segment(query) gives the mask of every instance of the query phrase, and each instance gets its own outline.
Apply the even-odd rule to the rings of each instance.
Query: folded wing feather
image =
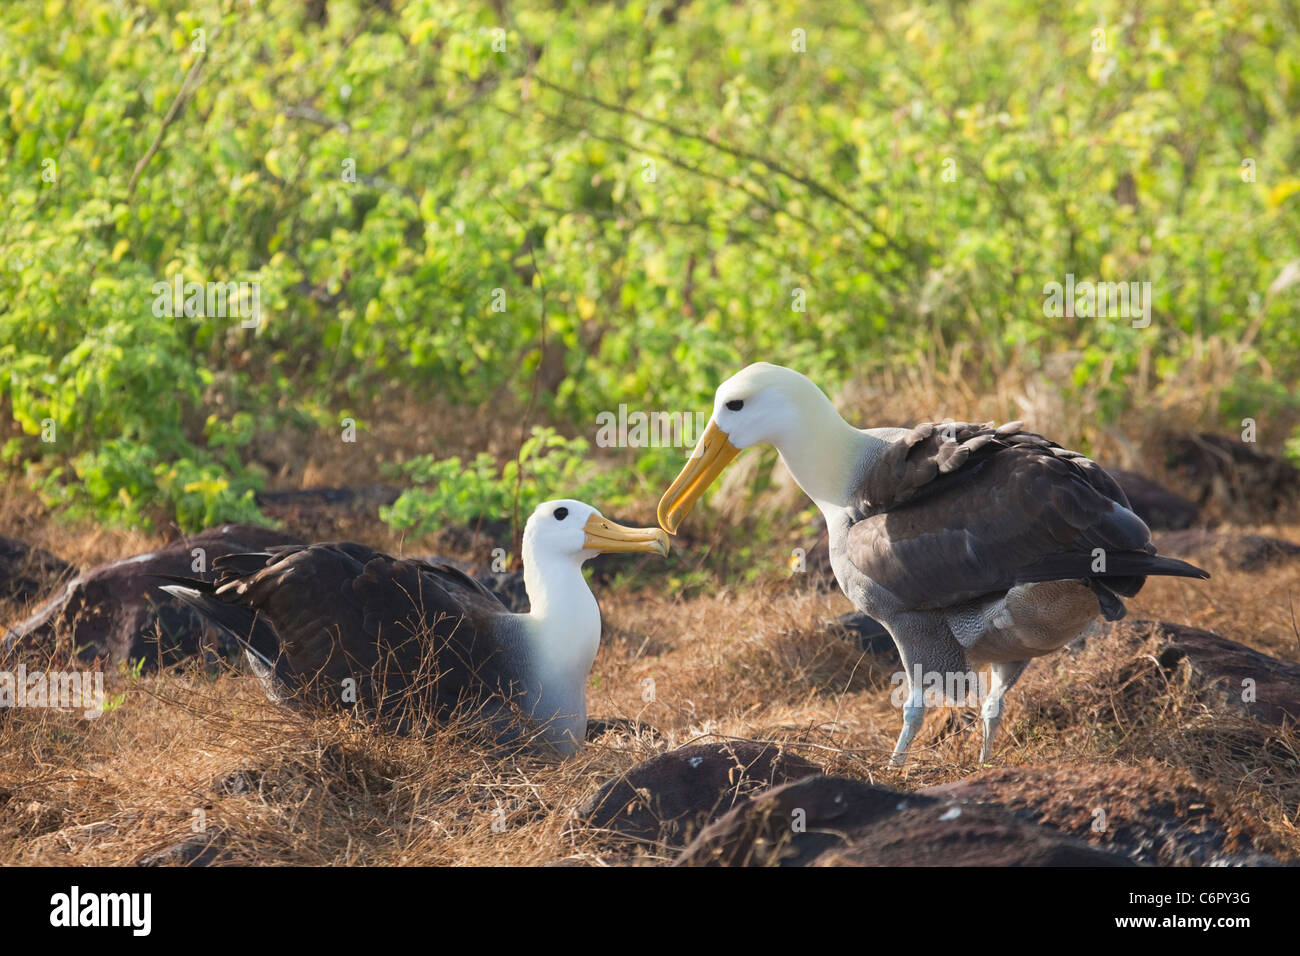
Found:
[[[1021,422],[994,428],[991,423],[924,423],[886,448],[859,486],[858,519],[848,531],[847,555],[863,574],[895,595],[906,607],[920,609],[947,607],[1029,582],[1074,579],[1106,583],[1106,590],[1135,595],[1148,574],[1208,575],[1182,562],[1156,556],[1148,527],[1132,511],[1121,487],[1094,462],[1036,434],[1020,431]]]

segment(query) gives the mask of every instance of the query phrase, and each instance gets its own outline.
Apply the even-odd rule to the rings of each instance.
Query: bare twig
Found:
[[[796,170],[765,155],[737,147],[640,112],[622,104],[612,103],[563,86],[539,76],[534,76],[537,83],[556,92],[603,109],[623,114],[664,130],[672,135],[702,143],[736,158],[757,163],[819,195],[852,214],[869,231],[879,234],[889,247],[900,254],[905,253],[891,237],[881,232],[867,215],[834,190],[803,172]],[[868,182],[868,187],[879,197],[879,188]]]
[[[538,397],[541,373],[546,350],[546,292],[544,280],[537,261],[533,243],[525,242],[526,246],[540,290],[539,360],[533,375],[530,398],[521,422],[516,454],[516,472],[512,511],[513,550],[516,555],[521,554],[521,530],[519,520],[519,499],[521,491],[523,469],[522,462],[522,450],[527,437],[527,432]],[[493,198],[508,216],[523,230],[527,240],[528,230],[522,220],[494,194]]]
[[[167,129],[177,118],[185,101],[196,85],[197,77],[207,57],[206,47],[195,58],[156,135],[145,154],[137,163],[127,186],[128,199],[133,197],[139,178],[152,159],[158,152]],[[217,35],[214,30],[212,40]]]

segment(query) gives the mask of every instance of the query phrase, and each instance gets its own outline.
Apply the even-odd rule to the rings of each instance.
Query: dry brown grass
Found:
[[[660,734],[607,735],[570,760],[488,754],[450,733],[412,740],[374,732],[345,719],[305,719],[269,705],[255,680],[234,670],[213,677],[194,668],[142,678],[109,674],[108,691],[122,703],[97,721],[48,710],[0,711],[0,864],[129,864],[189,836],[198,810],[228,861],[285,864],[539,864],[563,859],[596,864],[621,860],[599,836],[569,827],[573,807],[601,782],[648,757],[693,741],[737,737],[782,741],[829,771],[909,790],[975,773],[980,731],[972,710],[931,713],[909,766],[900,771],[886,766],[901,718],[889,699],[895,658],[860,654],[849,642],[826,636],[824,623],[851,608],[840,593],[818,594],[799,576],[786,576],[776,559],[754,582],[684,596],[660,586],[597,587],[606,629],[588,688],[591,716],[644,720]],[[1215,712],[1188,686],[1162,678],[1147,650],[1093,640],[1080,652],[1063,652],[1035,662],[1011,696],[994,762],[1003,766],[1071,764],[1164,767],[1193,778],[1264,850],[1300,859],[1300,735]],[[1290,607],[1300,600],[1300,564],[1253,573],[1217,570],[1211,582],[1154,579],[1130,605],[1131,615],[1208,628],[1279,658],[1300,661],[1300,636]],[[898,380],[845,396],[856,421],[875,424],[944,416],[984,419],[1043,415],[1029,424],[1069,444],[1090,433],[1082,413],[1041,397],[1024,381],[981,403],[962,395],[945,407],[933,377],[912,387]],[[146,551],[163,538],[59,522],[11,483],[0,529],[80,564]],[[291,450],[306,466],[278,475],[280,488],[309,482],[314,473],[374,482],[375,476],[334,471],[336,447],[313,455]],[[339,534],[389,549],[432,550],[435,542],[400,541],[373,523],[349,518]],[[674,574],[698,565],[703,542],[720,549],[726,540],[711,535],[674,554]],[[1137,439],[1093,431],[1091,440],[1120,453]],[[1251,529],[1300,541],[1300,524]],[[639,850],[634,862],[662,862],[668,852],[654,847]],[[244,792],[224,792],[217,782],[243,773]],[[708,532],[720,524],[703,512],[696,527]],[[788,487],[771,493],[804,507]],[[1154,408],[1153,423],[1174,412]],[[1130,435],[1156,427],[1144,421]]]
[[[1221,401],[1247,367],[1247,347],[1224,339],[1191,337],[1191,356],[1175,376],[1156,376],[1158,349],[1152,342],[1143,345],[1137,357],[1137,371],[1123,382],[1130,395],[1142,397],[1127,408],[1121,427],[1106,424],[1103,391],[1114,384],[1113,365],[1105,365],[1082,385],[1066,387],[1080,358],[1078,351],[1056,352],[1031,361],[1029,352],[1017,350],[1008,355],[990,388],[979,373],[982,365],[963,342],[948,350],[938,339],[935,353],[908,364],[896,364],[850,384],[837,399],[847,419],[862,427],[943,420],[994,421],[1023,420],[1029,428],[1112,466],[1137,469],[1158,480],[1163,477],[1151,453],[1165,434],[1223,430]],[[1300,422],[1300,412],[1290,411],[1273,416],[1258,437],[1261,450],[1280,455],[1284,441]],[[1272,370],[1264,369],[1265,383],[1273,384]]]
[[[537,864],[563,859],[595,863],[609,858],[598,836],[565,827],[576,804],[603,781],[654,754],[697,740],[742,737],[785,742],[827,770],[910,790],[974,773],[980,733],[970,711],[940,711],[929,716],[912,764],[900,772],[886,766],[900,716],[889,700],[893,657],[865,655],[824,633],[823,622],[849,608],[840,594],[818,594],[797,578],[775,578],[686,600],[649,589],[600,593],[606,632],[588,690],[592,716],[635,718],[656,727],[661,737],[607,735],[570,760],[490,755],[453,734],[411,740],[371,731],[343,717],[306,719],[268,704],[254,680],[233,671],[212,677],[197,669],[151,677],[109,676],[108,693],[123,696],[120,706],[95,721],[48,710],[13,710],[0,720],[0,863],[129,864],[188,837],[198,810],[228,861],[315,864]],[[1283,856],[1300,856],[1295,816],[1300,799],[1300,736],[1211,712],[1191,689],[1160,678],[1150,652],[1093,641],[1080,653],[1063,652],[1035,663],[1012,696],[995,762],[1004,766],[1041,764],[1156,765],[1186,771],[1265,847]],[[1285,600],[1298,583],[1295,567],[1251,575],[1224,573],[1204,585],[1157,581],[1132,603],[1132,614],[1214,629],[1279,657],[1300,659]],[[248,792],[223,793],[216,783],[242,771]],[[663,861],[666,852],[648,847],[639,862]]]

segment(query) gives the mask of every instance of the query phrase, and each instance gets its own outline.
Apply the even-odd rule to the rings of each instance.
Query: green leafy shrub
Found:
[[[574,433],[620,402],[676,411],[706,407],[716,382],[750,360],[772,359],[801,368],[828,388],[960,353],[970,387],[988,387],[1015,365],[1037,370],[1048,355],[1078,355],[1077,367],[1056,384],[1068,397],[1087,391],[1105,423],[1162,399],[1211,353],[1232,357],[1218,381],[1201,385],[1226,428],[1243,416],[1293,415],[1300,354],[1295,285],[1270,292],[1300,251],[1300,36],[1289,0],[1206,4],[1185,0],[1045,6],[1018,0],[867,2],[847,16],[838,5],[776,1],[585,4],[330,0],[322,17],[298,0],[150,0],[144,3],[20,0],[0,5],[0,377],[0,399],[21,434],[6,445],[6,460],[66,506],[127,523],[253,515],[249,492],[261,480],[239,443],[396,388],[437,391],[469,406],[510,395],[523,405],[540,375],[539,419]],[[1090,281],[1151,281],[1152,325],[1044,314],[1044,284],[1072,275]],[[258,282],[263,322],[251,329],[223,315],[157,318],[151,311],[152,285],[178,274],[197,282]],[[668,471],[669,456],[651,454],[622,485]]]
[[[517,494],[520,520],[524,521],[539,503],[554,498],[574,498],[587,501],[599,509],[616,507],[624,498],[617,493],[618,476],[597,472],[589,456],[589,443],[583,438],[567,439],[546,427],[534,427],[522,446],[518,461],[511,460],[498,470],[493,457],[485,453],[466,463],[455,457],[439,460],[423,455],[406,463],[402,470],[415,486],[403,492],[393,504],[380,510],[381,518],[394,528],[420,534],[431,533],[449,524],[469,525],[481,519],[498,519],[512,515]]]

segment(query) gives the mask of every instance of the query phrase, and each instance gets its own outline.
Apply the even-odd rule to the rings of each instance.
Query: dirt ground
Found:
[[[653,755],[693,742],[746,738],[778,742],[830,772],[910,791],[976,774],[980,732],[973,709],[931,711],[910,764],[899,771],[886,765],[901,717],[889,698],[896,657],[864,652],[827,623],[852,607],[838,591],[821,591],[802,575],[775,571],[743,586],[674,590],[669,577],[596,583],[605,632],[588,687],[591,717],[633,719],[655,730],[606,732],[575,758],[491,757],[452,734],[409,740],[373,731],[342,717],[308,719],[278,709],[263,697],[259,683],[235,667],[214,675],[196,666],[153,675],[107,674],[107,692],[118,704],[98,720],[50,710],[16,709],[0,714],[0,863],[130,865],[192,837],[196,829],[220,835],[221,860],[250,863],[355,864],[541,864],[555,861],[664,863],[668,847],[644,846],[614,853],[600,835],[570,825],[574,807],[601,783]],[[1149,649],[1109,645],[1105,636],[1035,662],[1012,694],[993,764],[1000,768],[1071,767],[1079,788],[1117,768],[1140,768],[1193,781],[1258,848],[1284,859],[1299,859],[1300,737],[1293,729],[1264,727],[1209,706],[1195,688],[1159,672]],[[1292,613],[1300,561],[1260,571],[1214,570],[1210,582],[1154,578],[1130,605],[1130,615],[1212,630],[1280,659],[1300,662],[1300,637]],[[75,562],[134,554],[157,542],[141,535],[79,535],[52,523],[15,529]],[[1253,529],[1300,541],[1300,524]],[[689,548],[672,559],[690,566]]]

